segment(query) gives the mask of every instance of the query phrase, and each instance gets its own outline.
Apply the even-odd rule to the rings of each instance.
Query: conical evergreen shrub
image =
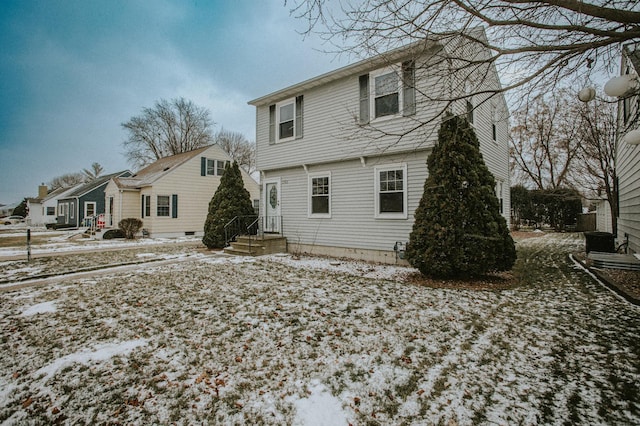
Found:
[[[250,216],[255,214],[252,203],[250,193],[245,189],[240,170],[236,161],[231,166],[227,166],[221,178],[220,184],[209,204],[208,214],[205,222],[204,229],[203,243],[209,248],[223,248],[225,244],[225,233],[224,226],[237,216]]]
[[[429,175],[425,182],[423,195],[415,214],[415,220],[406,253],[408,261],[424,275],[441,278],[461,278],[482,275],[489,272],[510,270],[516,259],[515,245],[509,233],[506,221],[499,211],[499,202],[495,193],[495,180],[485,164],[479,149],[479,142],[473,130],[465,118],[447,114],[439,130],[438,141],[427,161]]]

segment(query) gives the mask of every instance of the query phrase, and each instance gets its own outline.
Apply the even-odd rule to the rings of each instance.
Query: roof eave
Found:
[[[253,100],[248,102],[249,105],[258,106],[267,105],[285,99],[292,97],[304,91],[336,81],[354,75],[360,74],[397,61],[403,58],[419,54],[424,54],[436,48],[441,45],[435,40],[420,40],[392,50],[374,57],[360,61],[312,78]]]

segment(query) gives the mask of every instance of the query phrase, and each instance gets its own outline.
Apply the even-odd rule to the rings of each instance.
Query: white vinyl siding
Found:
[[[427,120],[440,112],[444,105],[433,102],[421,102],[421,92],[428,91],[436,96],[434,90],[428,89],[441,81],[437,75],[428,75],[419,80],[416,76],[415,98],[419,108],[413,107],[417,116],[406,117],[399,115],[376,122],[376,126],[387,133],[387,135],[376,134],[377,139],[374,144],[366,135],[357,135],[361,100],[360,85],[360,75],[353,75],[328,84],[304,91],[304,138],[296,139],[293,147],[291,143],[269,143],[270,127],[275,135],[275,130],[270,125],[270,106],[274,106],[273,115],[275,115],[275,104],[257,106],[256,116],[257,168],[263,170],[291,167],[320,162],[341,161],[345,159],[354,159],[364,156],[379,156],[382,146],[387,154],[416,150],[417,144],[419,149],[426,149],[434,145],[437,139],[437,129],[429,132],[419,132],[399,140],[395,134],[401,134],[415,127],[416,120]],[[365,101],[370,105],[370,100]]]
[[[407,241],[413,224],[413,214],[420,200],[427,173],[426,160],[428,151],[420,151],[406,162],[408,183],[407,192],[407,220],[388,220],[383,223],[375,217],[375,189],[372,183],[376,165],[398,164],[404,157],[386,157],[372,162],[363,167],[359,159],[310,167],[310,175],[331,175],[331,217],[320,221],[310,221],[308,215],[308,179],[302,166],[265,174],[265,179],[277,176],[281,177],[281,209],[284,236],[293,241],[298,241],[302,244],[315,244],[323,246],[347,247],[378,250],[392,250],[396,241]]]
[[[636,116],[640,101],[639,96],[631,96],[618,102],[618,125],[621,133],[616,148],[619,203],[619,212],[617,222],[617,233],[618,243],[624,242],[628,235],[630,250],[635,253],[640,253],[640,145],[631,145],[625,142],[623,137],[627,132],[639,127],[639,123],[634,123],[630,118]],[[622,74],[630,73],[630,64],[624,55],[621,66]]]

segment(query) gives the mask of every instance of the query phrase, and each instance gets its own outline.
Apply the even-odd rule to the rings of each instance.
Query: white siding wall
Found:
[[[625,240],[625,234],[629,234],[629,246],[635,253],[640,253],[640,145],[632,146],[619,141],[617,156],[618,163],[617,166],[617,171],[619,179],[619,204],[620,210],[618,220],[618,236],[619,240]]]
[[[120,221],[125,218],[140,218],[140,211],[139,191],[135,190],[120,190],[112,179],[105,188],[105,222],[107,227],[117,228]],[[112,196],[114,202],[113,209],[113,217],[110,217],[109,212],[109,200]]]
[[[640,253],[640,145],[630,145],[619,139],[617,146],[616,159],[616,169],[618,177],[619,203],[619,214],[617,222],[618,228],[617,236],[619,242],[624,241],[627,233],[629,240],[629,247],[633,252]],[[623,109],[621,101],[618,106],[618,124],[622,134],[626,131],[639,127],[639,122],[623,123]],[[631,117],[636,117],[640,96],[634,96],[631,103],[632,107]],[[623,56],[621,70],[627,70],[627,58]]]
[[[331,218],[308,218],[308,181],[307,174],[302,166],[265,174],[265,178],[281,177],[281,213],[283,217],[283,233],[287,238],[291,250],[297,244],[355,248],[392,251],[395,241],[407,241],[413,225],[413,214],[419,203],[427,174],[426,159],[429,151],[420,151],[409,156],[399,155],[380,157],[366,162],[365,166],[358,160],[353,160],[309,167],[308,173],[331,172]],[[374,167],[400,163],[407,163],[408,195],[408,219],[375,219],[375,208]]]
[[[434,74],[417,81],[418,115],[410,117],[399,117],[388,120],[371,121],[370,125],[391,134],[382,137],[380,132],[363,129],[358,126],[357,119],[359,112],[359,74],[301,93],[304,97],[303,138],[269,145],[269,105],[257,106],[257,166],[259,170],[268,170],[321,162],[341,161],[354,158],[431,148],[437,139],[437,128],[430,127],[424,132],[415,132],[415,136],[399,140],[395,135],[407,131],[416,125],[416,116],[425,120],[437,114],[443,106],[433,102],[421,102],[419,92],[432,92],[434,87],[442,87],[437,84],[440,78]]]

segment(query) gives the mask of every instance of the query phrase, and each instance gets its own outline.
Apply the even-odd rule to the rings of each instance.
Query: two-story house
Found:
[[[428,173],[426,160],[437,140],[441,114],[445,109],[468,116],[480,141],[482,154],[497,183],[496,188],[504,217],[509,221],[508,113],[495,68],[490,65],[469,70],[453,58],[462,56],[453,49],[469,51],[468,58],[486,54],[477,44],[471,46],[463,43],[463,38],[444,42],[430,41],[420,42],[341,68],[250,101],[256,109],[257,166],[262,175],[261,209],[264,231],[279,233],[286,237],[289,251],[357,258],[387,263],[397,262],[395,248],[407,242],[414,222],[413,214],[419,202]]]
[[[162,158],[138,171],[130,177],[119,177],[112,179],[106,187],[103,195],[106,208],[105,220],[107,228],[117,228],[119,221],[125,218],[138,218],[142,220],[145,232],[154,237],[176,237],[188,235],[202,236],[210,202],[219,185],[226,166],[233,160],[220,146],[214,144],[187,152]],[[256,204],[260,194],[259,185],[247,172],[241,169],[244,184]]]

